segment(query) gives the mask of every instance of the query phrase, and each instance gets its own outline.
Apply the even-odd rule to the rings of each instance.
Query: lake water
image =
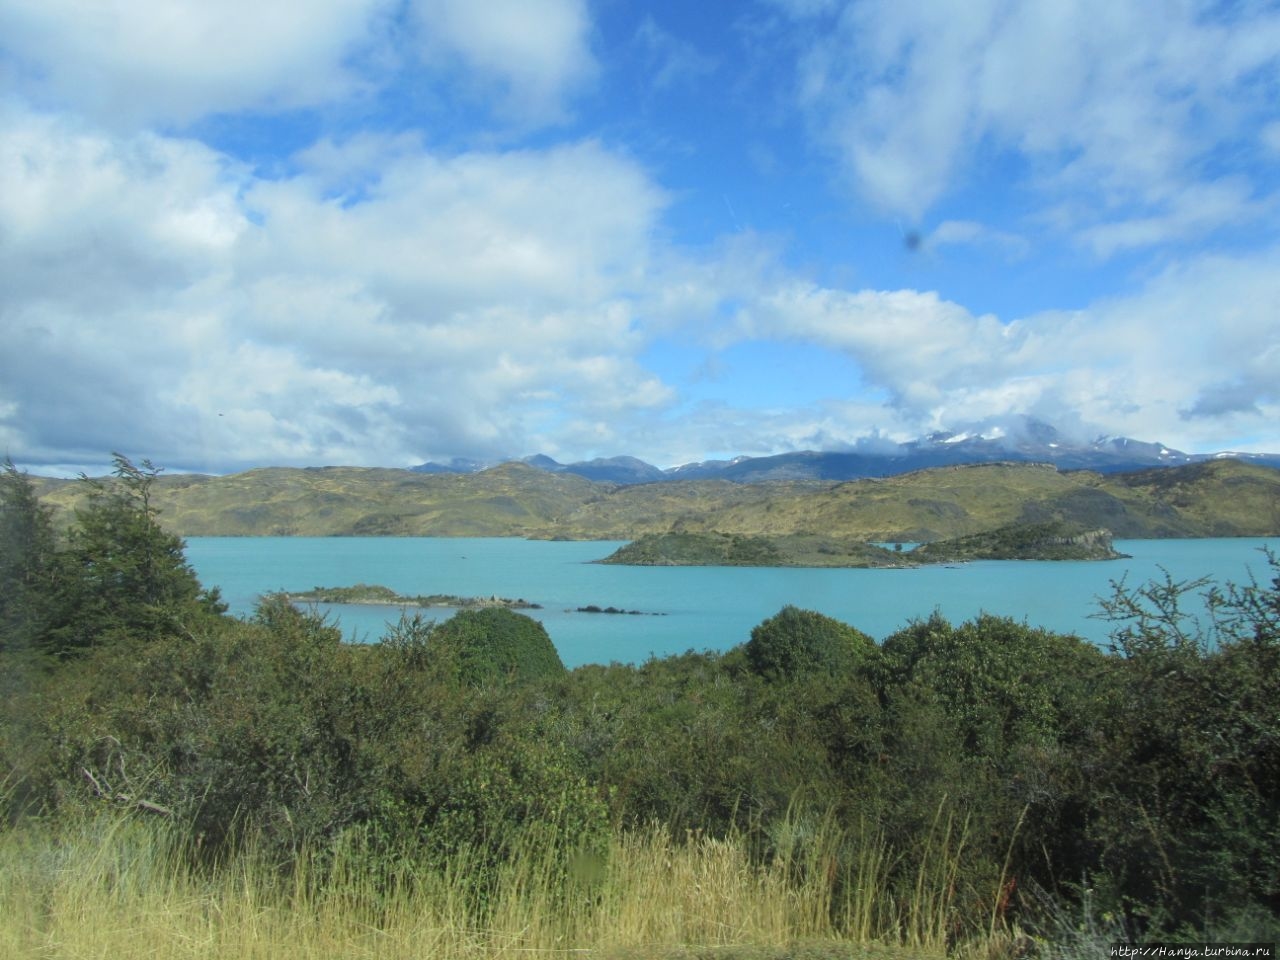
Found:
[[[1011,616],[1035,626],[1074,633],[1106,646],[1110,627],[1092,616],[1113,582],[1123,578],[1131,587],[1162,578],[1165,569],[1179,582],[1206,576],[1221,581],[1271,580],[1262,546],[1280,550],[1280,539],[1239,539],[1116,541],[1116,548],[1132,559],[1103,562],[975,562],[953,567],[930,566],[906,570],[695,567],[631,567],[594,564],[622,545],[617,541],[564,542],[461,538],[189,538],[186,555],[205,586],[219,585],[234,614],[248,614],[261,593],[378,583],[406,595],[500,596],[537,602],[543,609],[523,611],[543,622],[567,666],[617,661],[634,663],[689,650],[724,650],[749,639],[751,628],[788,604],[825,613],[880,639],[936,609],[956,624],[982,612]],[[373,642],[399,614],[395,607],[331,607],[348,639]],[[593,604],[661,615],[641,616],[577,613],[576,608]],[[445,620],[452,610],[426,610],[427,617]]]

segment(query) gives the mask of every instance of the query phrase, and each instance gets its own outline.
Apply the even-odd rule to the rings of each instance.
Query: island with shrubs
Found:
[[[777,536],[732,534],[716,532],[675,532],[643,535],[599,562],[609,564],[661,566],[719,566],[903,568],[942,563],[951,564],[976,560],[1110,560],[1125,556],[1114,549],[1111,531],[1053,521],[1007,525],[993,530],[931,542],[907,551],[898,543],[892,548],[855,540],[817,534],[794,534]]]
[[[540,609],[542,605],[520,598],[514,599],[495,596],[467,597],[449,594],[411,595],[401,594],[385,586],[360,583],[352,586],[328,587],[315,587],[310,591],[286,593],[287,599],[294,603],[312,603],[358,605],[382,605],[403,607],[477,609],[496,607],[511,609]]]

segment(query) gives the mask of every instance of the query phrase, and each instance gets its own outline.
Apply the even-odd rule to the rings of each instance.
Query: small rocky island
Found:
[[[977,534],[929,543],[910,551],[891,550],[877,545],[811,534],[774,536],[687,532],[645,535],[598,562],[609,564],[664,566],[761,566],[869,568],[911,568],[929,564],[951,564],[975,560],[1110,560],[1125,556],[1114,550],[1111,531],[1103,529],[1086,530],[1063,522],[1016,524]]]
[[[309,591],[285,594],[291,602],[357,605],[379,605],[407,607],[477,609],[496,607],[511,609],[540,609],[542,605],[522,599],[512,599],[495,596],[485,597],[467,597],[445,594],[417,595],[413,596],[400,594],[385,586],[365,584],[343,587],[316,587]]]
[[[648,613],[644,611],[636,610],[629,610],[611,606],[604,607],[594,604],[590,604],[576,608],[577,613],[617,615],[644,616],[665,616],[665,614],[659,613]]]

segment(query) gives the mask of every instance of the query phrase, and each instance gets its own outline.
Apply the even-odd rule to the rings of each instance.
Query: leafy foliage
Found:
[[[809,674],[838,674],[850,670],[876,651],[875,642],[864,633],[824,615],[787,605],[778,614],[755,627],[745,649],[748,662],[757,674],[768,679],[791,679]]]
[[[1009,618],[984,614],[956,628],[936,613],[927,620],[918,621],[884,640],[884,667],[895,686],[915,684],[934,691],[963,736],[967,751],[994,759],[1010,756],[1014,748],[1051,744],[1079,734],[1095,719],[1101,691],[1105,689],[1105,657],[1096,647],[1075,637],[1029,627]]]
[[[1107,718],[1109,750],[1099,767],[1093,802],[1099,804],[1092,832],[1115,895],[1165,922],[1191,913],[1220,911],[1233,902],[1280,904],[1280,753],[1280,577],[1280,563],[1268,553],[1273,577],[1269,588],[1260,584],[1212,586],[1202,581],[1179,583],[1167,578],[1130,591],[1119,583],[1104,610],[1119,623],[1114,640],[1123,665],[1115,708]],[[1204,624],[1184,613],[1185,597],[1204,591],[1212,621]],[[1104,806],[1098,801],[1109,794],[1126,798],[1122,807]],[[1158,891],[1155,902],[1145,891]]]
[[[553,677],[564,673],[565,668],[545,628],[536,620],[503,608],[490,608],[481,610],[462,610],[437,628],[430,639],[436,657],[448,674],[466,683],[475,684],[507,680],[530,680]]]

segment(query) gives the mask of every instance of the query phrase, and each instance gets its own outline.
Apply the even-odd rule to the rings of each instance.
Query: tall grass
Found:
[[[961,847],[953,824],[941,813],[932,854],[939,862],[918,865],[908,896],[889,882],[895,856],[881,837],[842,828],[831,819],[790,817],[775,833],[768,857],[753,856],[753,837],[672,836],[662,827],[616,832],[602,857],[575,848],[571,840],[528,828],[506,845],[508,855],[497,866],[466,849],[434,865],[409,856],[373,858],[358,830],[316,856],[304,851],[286,865],[269,862],[262,846],[246,840],[236,854],[212,866],[192,867],[192,851],[180,830],[165,820],[109,810],[56,823],[33,820],[0,830],[0,957],[140,959],[144,958],[374,960],[420,957],[460,960],[534,956],[687,956],[689,950],[767,957],[797,943],[824,945],[813,956],[847,956],[872,950],[878,955],[942,956],[946,949],[946,923]],[[475,876],[487,869],[486,894],[478,897]]]

